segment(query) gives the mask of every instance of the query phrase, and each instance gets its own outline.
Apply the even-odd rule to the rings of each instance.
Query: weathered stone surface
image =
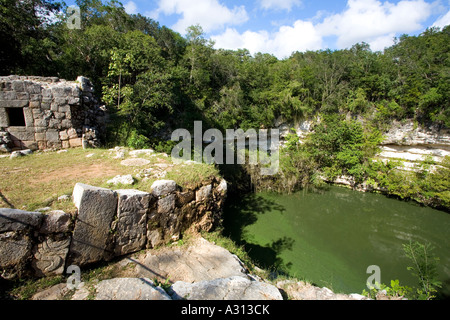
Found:
[[[70,291],[67,286],[67,283],[61,283],[34,294],[31,299],[32,300],[61,300],[65,294],[66,294]]]
[[[202,238],[200,238],[186,248],[180,247],[162,248],[154,253],[150,252],[140,258],[136,268],[136,277],[147,277],[152,279],[157,278],[162,282],[169,276],[171,281],[197,282],[207,280],[212,280],[218,278],[225,278],[235,276],[241,276],[246,277],[246,270],[240,260],[234,255],[225,249],[213,244]]]
[[[118,217],[115,230],[115,247],[114,251],[116,255],[122,255],[140,250],[144,247],[146,242],[147,222],[147,213],[152,195],[148,193],[135,190],[116,190],[118,197]]]
[[[129,155],[133,157],[136,157],[143,154],[145,155],[149,155],[154,153],[154,150],[152,149],[137,149],[139,150],[134,150],[129,152]]]
[[[147,278],[114,278],[116,279],[104,280],[95,285],[96,293],[95,300],[171,300],[170,296],[160,287],[155,286],[153,282]]]
[[[194,200],[195,196],[194,192],[189,190],[189,191],[182,192],[178,192],[177,195],[177,200],[176,202],[178,207],[182,207],[183,206]]]
[[[360,295],[354,294],[349,295],[343,294],[337,294],[333,293],[330,289],[317,287],[305,282],[301,281],[298,282],[293,280],[285,280],[281,281],[278,281],[276,285],[285,292],[290,299],[295,300],[371,300],[367,298]]]
[[[71,215],[60,210],[56,210],[48,213],[43,216],[43,221],[39,232],[43,234],[56,233],[61,233],[68,232],[70,227],[71,221]]]
[[[125,166],[144,166],[150,164],[150,160],[145,159],[141,158],[132,158],[128,159],[121,161],[121,164]]]
[[[147,247],[150,248],[154,248],[164,243],[162,235],[160,230],[159,229],[156,229],[152,230],[148,230],[147,233],[147,238],[148,242]]]
[[[11,231],[18,231],[26,229],[34,228],[38,228],[40,225],[43,217],[42,213],[34,212],[30,212],[16,209],[0,208],[0,232]]]
[[[32,265],[35,271],[38,276],[50,275],[59,274],[63,274],[64,270],[65,261],[69,248],[70,242],[70,238],[54,239],[48,237],[41,243],[36,246],[33,251],[34,258],[32,262]]]
[[[157,210],[158,214],[166,214],[173,211],[175,208],[175,204],[176,196],[175,194],[171,194],[159,200],[158,201],[158,208]]]
[[[89,131],[89,146],[99,146],[99,139],[103,137],[106,120],[105,114],[106,108],[99,105],[92,92],[92,85],[87,78],[83,78],[84,87],[89,89],[82,92],[78,83],[71,81],[51,81],[44,77],[24,76],[13,76],[0,77],[0,86],[2,90],[0,94],[0,126],[7,128],[15,138],[15,147],[21,148],[25,146],[32,149],[61,148],[63,144],[60,142],[59,131],[70,129],[78,130],[80,134],[72,138],[71,142],[64,143],[64,147],[70,146],[75,147],[82,145],[82,141],[75,138],[84,138],[83,125],[88,125],[93,129]],[[11,126],[5,108],[23,108],[25,126]],[[43,133],[46,139],[35,139],[30,133]],[[61,137],[64,141],[68,140],[64,132]]]
[[[75,204],[78,209],[78,214],[75,223],[69,257],[71,262],[80,266],[86,264],[102,260],[108,257],[106,250],[110,240],[110,234],[111,224],[116,213],[117,201],[117,194],[113,191],[107,189],[94,187],[84,184],[76,183],[73,193],[73,199]]]
[[[157,196],[157,197],[166,195],[175,191],[176,191],[177,185],[176,187],[176,182],[172,180],[157,180],[152,184],[151,188],[153,195]]]
[[[212,189],[212,185],[208,185],[199,189],[196,193],[196,201],[199,202],[207,200],[211,194]]]
[[[20,269],[25,261],[30,255],[32,246],[30,238],[26,235],[23,235],[16,232],[10,231],[11,232],[0,233],[0,269],[11,268]]]
[[[108,184],[112,184],[116,185],[121,184],[126,185],[130,185],[134,184],[135,181],[131,174],[127,174],[129,175],[119,175],[114,177],[114,178],[107,181]]]
[[[175,282],[171,287],[169,292],[174,300],[180,300],[184,299],[189,300],[283,300],[281,293],[275,286],[267,283],[257,281],[253,281],[247,278],[239,276],[232,277],[199,282],[195,283],[181,282]]]

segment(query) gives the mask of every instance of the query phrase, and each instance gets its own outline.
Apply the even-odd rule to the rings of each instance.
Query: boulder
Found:
[[[72,242],[70,247],[69,260],[72,264],[80,266],[109,258],[110,253],[106,251],[111,239],[111,224],[116,214],[117,202],[117,195],[114,191],[107,189],[95,187],[80,183],[76,183],[73,193],[73,199],[75,204],[78,209],[78,214],[75,223]]]
[[[171,180],[157,180],[151,185],[152,194],[158,197],[163,196],[176,191],[177,186],[175,181]]]
[[[247,278],[240,276],[233,276],[235,277],[224,278],[198,282],[197,283],[181,282],[182,281],[176,282],[170,288],[169,292],[173,300],[283,300],[282,296],[279,290],[274,286],[265,282],[253,281]]]
[[[135,277],[147,277],[152,279],[157,278],[162,281],[169,277],[171,281],[197,282],[219,278],[226,278],[234,276],[239,276],[246,277],[246,270],[241,261],[227,250],[223,248],[213,244],[202,238],[200,238],[186,248],[180,247],[162,248],[153,253],[151,252],[140,258],[136,268]]]
[[[61,233],[68,232],[70,227],[71,221],[71,215],[64,212],[60,210],[54,210],[56,211],[51,211],[43,216],[43,221],[39,232],[43,234],[57,233]]]
[[[10,278],[14,277],[15,273],[24,268],[24,264],[31,254],[31,250],[32,246],[31,240],[28,235],[23,235],[17,232],[9,231],[0,234],[0,272],[3,269],[2,275],[1,276],[5,278]],[[7,272],[4,271],[6,269],[12,269]]]
[[[107,181],[108,184],[112,184],[116,185],[120,184],[125,185],[130,185],[134,184],[135,181],[131,174],[127,174],[129,175],[119,175]]]

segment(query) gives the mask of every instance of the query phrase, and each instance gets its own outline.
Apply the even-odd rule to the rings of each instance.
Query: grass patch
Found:
[[[219,172],[213,165],[199,164],[188,165],[184,164],[173,164],[170,158],[158,153],[150,154],[141,154],[137,157],[149,160],[150,164],[143,166],[125,166],[120,163],[124,158],[114,159],[116,152],[108,149],[88,149],[74,148],[61,153],[55,152],[37,152],[28,156],[13,159],[5,158],[0,158],[0,207],[13,208],[32,211],[44,207],[50,207],[55,210],[62,210],[66,212],[76,211],[71,201],[57,201],[58,197],[65,195],[71,195],[75,184],[79,182],[91,185],[113,189],[136,189],[149,192],[154,181],[160,179],[168,179],[176,181],[182,188],[190,188],[198,186],[213,177],[219,177]],[[106,183],[114,176],[131,174],[136,182],[132,185],[124,185],[116,186]],[[153,173],[167,172],[165,176],[161,178],[149,176],[137,178],[138,174],[146,169]],[[131,158],[127,148],[124,153],[126,159]]]
[[[10,296],[17,300],[27,300],[31,299],[33,295],[40,291],[44,290],[60,283],[64,280],[63,276],[55,276],[51,277],[47,277],[36,279],[18,280],[17,285],[15,285],[13,289],[9,292]]]

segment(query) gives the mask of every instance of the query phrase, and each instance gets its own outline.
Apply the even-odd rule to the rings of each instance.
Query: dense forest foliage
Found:
[[[194,120],[202,120],[204,129],[210,127],[225,129],[271,128],[279,117],[289,121],[320,116],[324,119],[304,146],[299,146],[295,139],[288,143],[287,154],[280,159],[283,188],[289,190],[318,180],[319,173],[332,178],[342,174],[352,175],[358,182],[370,179],[402,197],[445,198],[445,203],[450,204],[449,182],[436,178],[417,176],[412,184],[427,185],[417,190],[398,190],[405,178],[394,173],[389,166],[370,161],[381,138],[381,133],[395,120],[412,119],[418,124],[434,124],[440,127],[450,127],[450,59],[450,27],[428,29],[419,36],[402,35],[394,45],[383,52],[373,52],[366,43],[359,43],[347,49],[295,52],[284,61],[265,53],[250,54],[248,50],[215,50],[213,42],[205,38],[201,26],[190,26],[185,37],[143,15],[127,15],[122,4],[115,0],[104,3],[99,0],[77,0],[81,15],[81,29],[70,29],[67,24],[67,8],[66,4],[45,0],[0,0],[0,75],[16,74],[54,76],[74,81],[79,74],[88,77],[93,81],[97,94],[108,108],[111,120],[107,144],[140,147],[149,145],[163,148],[165,144],[159,139],[176,128],[192,129]],[[448,170],[439,174],[448,176]],[[356,119],[364,119],[364,125]]]

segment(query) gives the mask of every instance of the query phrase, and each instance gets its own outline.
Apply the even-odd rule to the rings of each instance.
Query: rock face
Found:
[[[100,106],[94,95],[92,85],[88,78],[80,77],[74,82],[62,80],[55,77],[38,77],[16,76],[0,76],[0,151],[8,151],[13,148],[22,149],[57,149],[81,146],[98,146],[104,134],[106,115],[106,110],[104,106]]]
[[[135,276],[140,277],[156,278],[162,281],[168,278],[172,281],[179,281],[192,282],[207,281],[219,278],[226,278],[236,276],[246,276],[247,271],[240,260],[225,249],[200,238],[186,249],[184,248],[176,248],[159,249],[154,255],[151,251],[138,261],[139,262],[136,267]]]
[[[73,196],[75,204],[78,209],[78,214],[76,219],[70,251],[69,262],[79,266],[107,259],[109,254],[107,251],[111,236],[110,234],[111,224],[116,213],[117,203],[117,193],[107,189],[94,187],[79,183],[77,183],[73,192]]]
[[[155,286],[153,282],[147,278],[117,278],[115,279],[105,280],[95,285],[96,293],[95,300],[171,300],[170,296],[160,287]]]
[[[195,283],[181,282],[177,282],[172,285],[170,293],[174,300],[283,300],[281,293],[276,287],[267,283],[257,281],[253,281],[240,276],[236,276],[234,277],[204,281]]]
[[[337,294],[333,293],[330,289],[317,287],[305,282],[301,281],[286,280],[277,282],[277,287],[285,291],[289,298],[293,300],[370,300],[370,299],[361,295],[357,294],[345,295],[347,294]]]

